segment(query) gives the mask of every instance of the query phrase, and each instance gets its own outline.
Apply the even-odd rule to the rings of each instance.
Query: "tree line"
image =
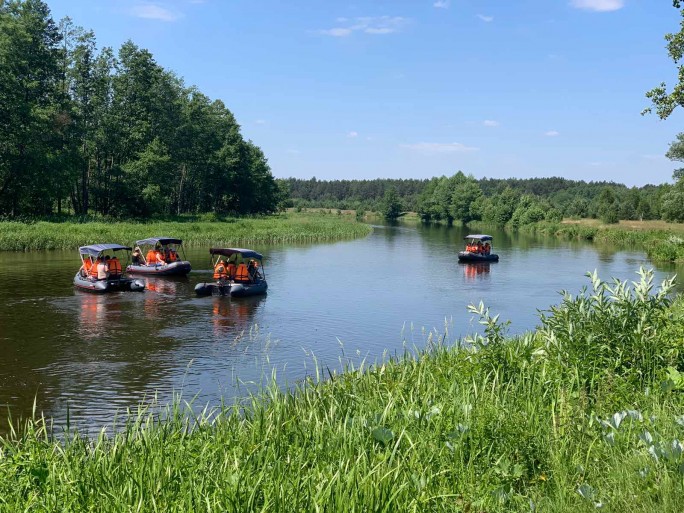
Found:
[[[212,100],[157,63],[151,53],[128,40],[116,52],[110,47],[98,49],[94,32],[75,26],[68,17],[56,24],[46,3],[40,0],[0,0],[0,216],[48,215],[67,211],[77,215],[144,216],[212,212],[219,214],[267,213],[276,211],[284,195],[272,175],[266,157],[258,146],[243,138],[233,113],[219,100]]]
[[[635,220],[663,219],[676,222],[684,214],[684,202],[672,201],[679,185],[664,184],[630,188],[613,182],[587,182],[556,177],[523,179],[510,178],[504,179],[485,178],[478,180],[460,171],[453,175],[423,180],[343,180],[323,181],[315,179],[305,180],[291,178],[280,182],[290,191],[289,206],[371,210],[381,212],[387,218],[395,218],[408,211],[417,212],[424,221],[468,222],[481,220],[491,224],[516,226],[542,220],[557,220],[565,217],[578,218],[597,218],[609,223],[622,219]],[[684,157],[684,138],[681,151]]]

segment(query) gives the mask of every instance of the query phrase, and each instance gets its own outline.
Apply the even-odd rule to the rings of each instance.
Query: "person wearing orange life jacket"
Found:
[[[214,271],[213,278],[217,280],[221,280],[222,281],[228,279],[228,275],[227,266],[223,259],[219,259],[214,267]]]
[[[108,265],[110,274],[112,276],[120,276],[122,273],[122,267],[118,257],[114,256],[109,260],[109,261]]]
[[[170,263],[178,261],[178,255],[174,248],[168,247],[165,249],[166,262]]]
[[[145,258],[147,265],[152,266],[154,266],[156,262],[156,254],[154,250],[155,249],[150,249],[147,253]]]
[[[83,259],[83,263],[81,269],[81,275],[85,277],[89,275],[92,266],[92,262],[89,256],[88,258]]]
[[[97,279],[98,273],[98,265],[104,260],[100,258],[96,258],[91,264],[89,272],[89,277],[92,279]]]

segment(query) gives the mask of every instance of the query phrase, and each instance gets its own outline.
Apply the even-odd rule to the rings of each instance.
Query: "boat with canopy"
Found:
[[[156,276],[180,276],[187,275],[191,270],[191,266],[190,262],[186,260],[181,239],[170,237],[153,237],[136,241],[136,246],[133,252],[133,261],[127,267],[128,273]]]
[[[237,297],[244,297],[265,294],[267,290],[267,284],[263,264],[263,256],[254,250],[239,248],[210,248],[210,255],[213,272],[213,277],[215,281],[196,284],[195,291],[199,296],[218,295]]]
[[[144,283],[139,280],[126,277],[123,271],[125,267],[121,263],[119,256],[125,257],[127,263],[131,248],[117,244],[95,244],[79,247],[79,255],[82,263],[81,267],[74,277],[74,285],[80,290],[99,293],[114,291],[144,291]]]
[[[458,253],[458,258],[459,262],[497,262],[499,259],[499,255],[491,253],[493,237],[491,235],[481,234],[472,234],[465,237],[466,245],[465,250]]]

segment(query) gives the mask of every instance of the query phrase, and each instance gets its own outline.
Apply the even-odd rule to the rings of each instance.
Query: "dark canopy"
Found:
[[[161,245],[173,244],[182,244],[182,240],[177,238],[167,237],[154,237],[150,238],[136,241],[136,245],[156,245],[158,241]]]
[[[104,251],[109,250],[115,251],[122,250],[130,251],[132,249],[130,247],[124,246],[117,244],[93,244],[95,245],[84,246],[79,248],[80,254],[87,255],[95,256],[95,257]]]
[[[489,235],[479,234],[471,234],[473,235],[468,235],[463,239],[466,240],[471,239],[485,241],[489,241],[493,240],[493,237]]]
[[[220,255],[224,256],[229,257],[234,254],[238,254],[245,258],[254,258],[258,260],[262,260],[263,256],[259,253],[255,251],[249,249],[235,248],[210,248],[210,255]]]

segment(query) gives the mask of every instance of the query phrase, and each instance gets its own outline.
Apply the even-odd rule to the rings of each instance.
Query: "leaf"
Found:
[[[394,437],[394,433],[390,429],[383,427],[377,427],[372,430],[372,435],[375,440],[384,444],[389,443]]]
[[[638,437],[648,446],[652,446],[653,444],[653,440],[652,436],[649,431],[645,431]]]
[[[610,446],[614,446],[615,444],[615,432],[611,431],[606,436],[605,434],[604,439]]]
[[[627,414],[623,411],[619,412],[614,413],[611,419],[611,423],[612,427],[617,430]]]
[[[585,483],[582,483],[577,490],[578,494],[587,500],[592,501],[595,497],[596,493],[593,487]]]

